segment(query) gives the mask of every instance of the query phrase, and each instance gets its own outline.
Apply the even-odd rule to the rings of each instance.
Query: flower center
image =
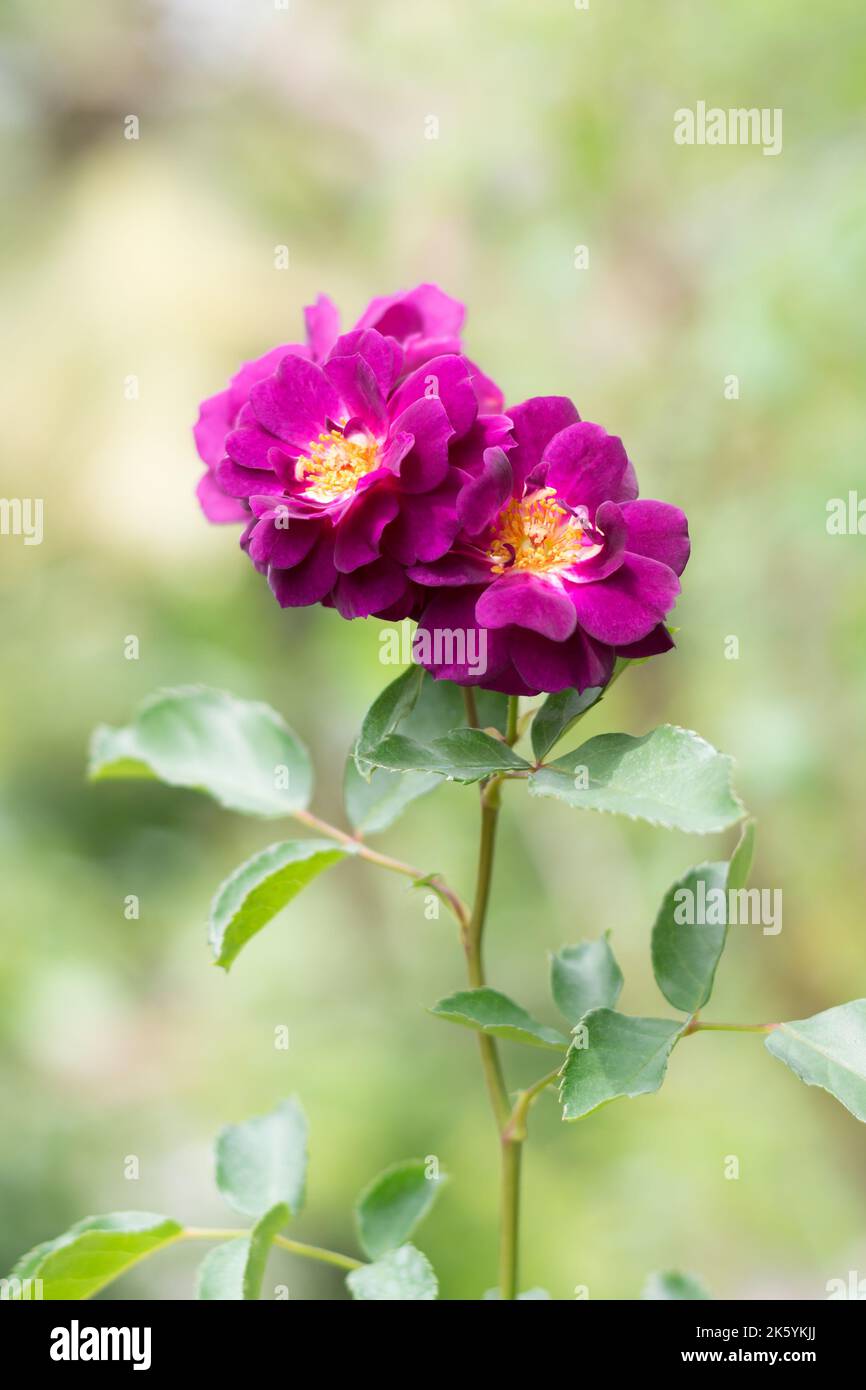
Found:
[[[326,503],[352,492],[361,478],[378,466],[378,444],[363,431],[346,437],[338,428],[322,434],[308,444],[308,456],[298,457],[295,471],[297,479],[306,484],[305,495],[313,500]]]
[[[520,570],[541,573],[567,568],[585,558],[597,548],[585,536],[589,523],[585,509],[569,510],[557,501],[554,488],[543,488],[526,498],[512,500],[501,512],[495,524],[496,534],[487,552],[494,574],[500,575],[507,570]]]

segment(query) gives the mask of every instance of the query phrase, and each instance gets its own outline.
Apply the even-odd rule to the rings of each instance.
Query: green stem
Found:
[[[521,1166],[523,1146],[527,1136],[527,1119],[529,1110],[535,1099],[560,1076],[560,1067],[546,1075],[518,1094],[508,1120],[501,1134],[502,1152],[501,1238],[499,1284],[502,1300],[512,1300],[517,1298]]]
[[[511,1125],[512,1113],[497,1043],[493,1037],[480,1032],[478,1040],[487,1089],[500,1137],[501,1167],[499,1286],[502,1300],[513,1300],[517,1298],[521,1159],[525,1127],[520,1134]],[[481,825],[475,893],[471,915],[463,936],[469,984],[473,988],[482,988],[486,981],[483,959],[483,936],[489,902],[494,862],[495,842],[501,799],[501,777],[493,776],[481,785]],[[517,698],[510,698],[508,708],[507,741],[513,744],[517,739],[519,704]],[[470,706],[467,700],[467,715],[471,723]]]
[[[363,1262],[351,1257],[319,1247],[296,1241],[278,1234],[274,1236],[274,1243],[284,1249],[296,1255],[332,1265],[347,1270],[353,1270],[362,1267]]]
[[[503,1133],[503,1138],[519,1142],[525,1140],[527,1133],[526,1125],[529,1109],[536,1098],[549,1086],[556,1082],[560,1076],[561,1068],[557,1068],[541,1078],[532,1085],[518,1094],[511,1112],[508,1123]]]
[[[560,1067],[546,1075],[518,1094],[508,1120],[501,1133],[502,1157],[501,1234],[499,1284],[502,1300],[517,1299],[520,1198],[520,1183],[523,1145],[527,1136],[527,1118],[529,1110],[535,1099],[560,1076]]]
[[[495,838],[499,809],[499,779],[492,778],[482,787],[481,800],[482,819],[475,893],[472,912],[462,937],[466,956],[468,981],[471,988],[482,988],[486,982],[483,959],[483,934],[489,900],[494,857]],[[480,1032],[478,1037],[483,1069],[494,1115],[500,1132],[508,1120],[510,1108],[499,1052],[494,1038]]]
[[[517,1299],[520,1198],[520,1182],[523,1141],[502,1137],[501,1231],[500,1242],[499,1286],[501,1300],[513,1300]]]
[[[353,854],[382,868],[409,878],[414,882],[426,881],[439,892],[460,925],[461,930],[465,931],[469,918],[469,909],[459,896],[440,875],[426,876],[423,871],[371,848],[360,839],[334,826],[308,811],[298,810],[293,813],[294,818],[309,828],[343,845]]]
[[[467,722],[470,728],[477,728],[479,724],[476,699],[474,688],[467,686],[462,686],[462,692]]]
[[[201,1228],[187,1227],[179,1234],[178,1239],[204,1240],[226,1240],[248,1235],[250,1230],[239,1228]]]
[[[519,735],[519,697],[515,696],[508,696],[506,741],[511,747],[516,743]]]
[[[296,1255],[333,1265],[348,1270],[359,1268],[363,1262],[348,1256],[319,1247],[292,1240],[278,1234],[273,1237],[273,1243]],[[178,1239],[209,1240],[229,1240],[248,1235],[248,1230],[233,1228],[199,1228],[187,1227],[181,1233]]]
[[[780,1025],[775,1023],[759,1024],[709,1023],[693,1019],[683,1032],[684,1037],[700,1031],[723,1031],[753,1033],[770,1033]]]

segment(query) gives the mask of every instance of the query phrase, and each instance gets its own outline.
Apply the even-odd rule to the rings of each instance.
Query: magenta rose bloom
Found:
[[[254,419],[248,407],[251,388],[274,372],[283,356],[290,354],[315,362],[322,362],[332,350],[339,336],[339,312],[328,296],[320,295],[315,304],[305,309],[306,342],[279,346],[242,366],[231,381],[228,388],[203,401],[194,433],[197,450],[208,470],[198,485],[197,496],[207,519],[215,523],[248,521],[250,511],[244,500],[251,494],[237,491],[238,477],[225,460],[244,468],[249,458],[244,449],[248,437],[240,432]],[[409,292],[373,299],[355,326],[359,329],[370,328],[395,341],[403,350],[401,370],[405,376],[435,356],[461,353],[460,335],[466,307],[433,285],[423,284]],[[473,366],[474,379],[480,405],[485,412],[502,412],[503,400],[498,388]],[[226,487],[220,479],[220,468],[225,464]]]
[[[394,340],[368,328],[343,335],[320,366],[290,353],[282,357],[275,373],[252,387],[241,464],[235,459],[221,463],[217,476],[224,489],[246,494],[254,517],[242,541],[255,566],[266,575],[280,606],[293,607],[325,602],[347,619],[375,614],[395,619],[415,612],[418,594],[407,573],[412,565],[432,562],[447,553],[458,532],[457,496],[466,483],[473,462],[495,442],[509,443],[507,417],[481,414],[471,365],[458,354],[435,357],[403,379],[401,350]]]
[[[489,447],[457,500],[462,530],[446,557],[410,567],[410,579],[430,589],[416,635],[416,655],[435,677],[521,695],[606,685],[618,656],[643,657],[669,650],[674,645],[663,623],[676,600],[690,548],[686,515],[664,502],[637,499],[637,480],[620,439],[579,417],[571,401],[561,397],[535,397],[509,411],[516,446],[507,454],[499,447]],[[483,635],[484,663],[463,661],[459,645],[442,635],[471,632]]]

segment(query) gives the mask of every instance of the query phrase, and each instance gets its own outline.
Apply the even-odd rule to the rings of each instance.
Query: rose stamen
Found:
[[[378,466],[378,444],[368,436],[347,437],[337,428],[320,435],[308,444],[308,456],[298,457],[295,472],[297,480],[306,484],[305,495],[313,500],[328,503],[353,491],[361,478]]]
[[[539,490],[524,499],[514,499],[502,510],[495,524],[496,534],[487,552],[495,576],[513,570],[543,573],[568,568],[586,557],[587,542],[584,538],[588,525],[585,509],[572,509],[557,501],[555,489],[547,487]]]

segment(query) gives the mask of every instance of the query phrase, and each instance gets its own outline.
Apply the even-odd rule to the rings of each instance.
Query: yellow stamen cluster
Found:
[[[508,570],[518,570],[542,573],[571,566],[586,556],[587,551],[582,544],[584,525],[556,501],[554,488],[544,488],[524,499],[512,500],[499,515],[496,525],[496,537],[488,551],[488,557],[493,561],[492,572],[498,576]]]
[[[366,436],[346,437],[338,429],[322,434],[308,445],[308,457],[299,457],[296,466],[296,477],[307,484],[306,495],[316,501],[329,502],[354,490],[359,480],[378,466],[378,447],[375,441]]]

